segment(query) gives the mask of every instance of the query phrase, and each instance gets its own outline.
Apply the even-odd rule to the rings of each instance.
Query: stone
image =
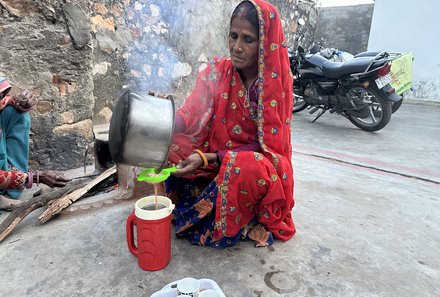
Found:
[[[69,32],[74,42],[75,47],[80,49],[90,42],[91,38],[90,33],[90,29],[89,16],[80,5],[74,3],[68,2],[63,5],[63,11],[67,21]]]
[[[132,69],[130,72],[132,76],[137,78],[141,77],[141,72],[140,72],[136,70]]]
[[[10,14],[17,17],[23,17],[28,14],[32,12],[36,12],[37,8],[35,7],[33,2],[29,1],[6,0],[1,0],[0,3],[9,13]]]
[[[96,33],[99,27],[100,28],[107,30],[109,30],[113,32],[115,31],[115,24],[114,19],[113,17],[105,18],[105,19],[101,16],[103,15],[97,15],[95,16],[90,18],[92,32]]]
[[[97,35],[96,33],[96,40],[98,43],[100,49],[105,52],[110,53],[113,51],[117,49],[118,45],[119,44],[115,43],[111,36],[110,36],[106,34],[102,34],[98,33]]]
[[[76,82],[71,82],[64,80],[58,75],[53,75],[52,82],[53,85],[58,89],[60,96],[64,96],[68,93],[73,93],[76,89]]]
[[[182,63],[178,62],[180,63],[175,64],[173,68],[172,77],[175,78],[184,77],[190,75],[192,71],[192,67],[187,63]]]
[[[92,130],[93,124],[92,120],[88,119],[76,123],[70,124],[64,124],[60,126],[58,126],[53,129],[53,133],[56,134],[70,134],[75,132],[85,136],[88,137],[92,137]]]
[[[108,9],[101,3],[95,3],[94,7],[96,12],[102,15],[106,15],[108,13]]]
[[[39,101],[36,107],[36,109],[39,113],[44,114],[48,113],[48,112],[52,111],[53,107],[53,106],[52,102],[48,101]]]
[[[99,111],[98,116],[98,121],[100,122],[109,123],[111,119],[112,115],[112,110],[110,108],[106,107]]]
[[[53,23],[57,22],[58,20],[59,15],[57,11],[58,6],[60,2],[56,2],[56,0],[43,0],[39,1],[34,1],[34,3],[39,9],[45,18]]]
[[[95,64],[92,70],[92,73],[94,76],[98,74],[103,75],[105,75],[106,74],[108,70],[111,65],[111,63],[107,62],[102,62],[98,64]]]
[[[74,121],[74,113],[72,111],[68,111],[61,114],[60,117],[61,123],[66,124],[72,124]]]

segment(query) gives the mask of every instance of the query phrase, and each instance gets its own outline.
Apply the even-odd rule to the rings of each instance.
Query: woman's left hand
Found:
[[[193,153],[184,160],[179,163],[176,167],[177,169],[173,174],[173,175],[178,176],[182,176],[187,175],[192,173],[197,169],[204,164],[203,160],[199,154],[195,153]]]
[[[38,102],[38,98],[33,95],[31,91],[27,90],[24,90],[18,95],[14,98],[14,107],[23,112],[25,112],[29,111],[34,108],[34,107]]]
[[[67,182],[69,181],[64,175],[62,172],[49,170],[45,170],[38,172],[39,178],[38,182],[40,182],[52,188],[57,187],[62,187],[66,186]],[[37,175],[34,175],[34,181],[38,178]]]

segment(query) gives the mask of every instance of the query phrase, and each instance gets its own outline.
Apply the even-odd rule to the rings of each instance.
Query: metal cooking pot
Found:
[[[158,172],[163,168],[167,161],[172,137],[174,129],[175,109],[174,102],[171,96],[166,99],[148,95],[142,95],[126,89],[123,92],[116,105],[111,119],[109,131],[109,145],[110,153],[115,163],[141,167],[156,168]]]

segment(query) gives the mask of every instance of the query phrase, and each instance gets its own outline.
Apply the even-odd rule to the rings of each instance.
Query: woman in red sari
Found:
[[[176,203],[175,218],[177,235],[188,238],[192,244],[196,244],[221,248],[233,245],[242,237],[254,240],[257,246],[271,245],[274,237],[286,241],[296,233],[290,210],[294,207],[293,190],[293,170],[291,162],[291,143],[292,77],[290,73],[287,46],[278,12],[274,6],[262,0],[242,1],[234,11],[231,18],[229,36],[230,58],[214,58],[198,76],[195,88],[182,107],[177,111],[175,132],[169,159],[171,163],[178,164],[178,169],[173,177],[167,180],[166,189],[169,196]]]

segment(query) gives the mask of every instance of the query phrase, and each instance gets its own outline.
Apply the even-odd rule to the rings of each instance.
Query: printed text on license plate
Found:
[[[390,74],[386,74],[385,76],[380,77],[375,80],[376,83],[378,88],[380,89],[384,87],[386,85],[390,83],[391,83],[392,79]]]

